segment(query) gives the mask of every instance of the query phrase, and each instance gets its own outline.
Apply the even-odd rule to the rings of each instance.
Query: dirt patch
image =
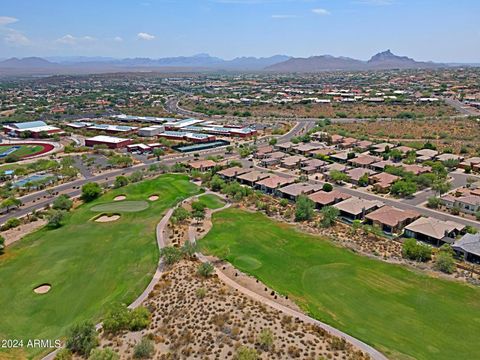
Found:
[[[117,196],[112,200],[117,201],[121,201],[126,199],[126,196],[124,195],[120,195],[118,196]]]
[[[120,215],[116,214],[111,215],[103,214],[105,215],[101,215],[95,219],[95,222],[103,223],[116,221],[120,219]]]
[[[8,246],[14,243],[22,238],[26,235],[40,228],[45,225],[47,221],[43,219],[38,219],[38,220],[24,224],[15,228],[10,229],[1,233],[1,234],[5,239],[5,245]]]
[[[48,293],[51,289],[51,285],[49,284],[41,284],[33,289],[33,291],[37,294],[44,294]]]
[[[159,199],[159,196],[157,195],[152,195],[147,199],[150,201],[155,201]]]

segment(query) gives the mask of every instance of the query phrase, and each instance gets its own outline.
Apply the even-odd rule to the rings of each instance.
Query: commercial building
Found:
[[[64,132],[60,128],[48,125],[43,121],[32,121],[30,122],[18,123],[8,124],[3,126],[4,133],[11,136],[22,137],[26,137],[39,138],[55,134],[60,134]]]
[[[85,139],[85,146],[105,145],[109,148],[114,149],[123,148],[132,143],[132,139],[128,139],[109,136],[100,135],[91,138]]]
[[[138,131],[138,135],[144,137],[152,137],[156,136],[165,131],[165,127],[161,125],[152,125],[152,126],[140,128]]]

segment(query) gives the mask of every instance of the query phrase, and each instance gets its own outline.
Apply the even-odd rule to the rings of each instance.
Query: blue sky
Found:
[[[0,58],[15,56],[81,56],[146,57],[176,56],[206,53],[225,58],[240,56],[266,56],[281,54],[304,57],[325,54],[340,55],[366,59],[375,53],[389,48],[395,53],[410,56],[420,60],[480,62],[480,1],[475,0],[225,0],[1,0],[0,13]]]

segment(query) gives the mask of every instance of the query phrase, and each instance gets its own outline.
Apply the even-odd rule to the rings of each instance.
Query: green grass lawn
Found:
[[[293,299],[308,313],[370,344],[385,353],[388,357],[398,359],[469,359],[478,358],[478,346],[480,339],[480,289],[454,282],[430,277],[398,265],[389,264],[357,255],[349,250],[337,247],[327,240],[299,232],[287,225],[275,222],[261,214],[244,212],[237,209],[228,209],[214,215],[214,226],[207,236],[200,241],[200,246],[205,252],[224,257],[239,269],[253,275],[269,286]]]
[[[213,194],[207,194],[200,197],[199,197],[198,201],[203,204],[208,208],[214,210],[222,207],[226,204],[225,203],[222,199],[217,196]]]
[[[149,207],[149,203],[146,201],[135,201],[124,200],[120,201],[115,201],[96,205],[91,207],[91,211],[100,212],[136,212],[144,210]]]
[[[44,147],[40,145],[20,145],[20,148],[12,153],[13,154],[22,157],[36,153],[41,151]],[[0,146],[0,153],[4,152],[8,150],[13,147],[15,146],[13,145],[11,146]]]
[[[0,339],[55,339],[65,334],[66,329],[74,323],[83,319],[98,320],[103,313],[106,305],[115,301],[130,303],[142,292],[151,279],[159,256],[155,236],[155,228],[165,210],[184,198],[198,193],[198,188],[182,175],[165,175],[153,180],[149,180],[112,191],[91,203],[83,205],[71,213],[63,227],[56,230],[41,229],[8,248],[6,254],[0,257]],[[91,208],[104,203],[112,203],[113,197],[123,193],[132,201],[143,201],[153,194],[159,194],[161,199],[149,203],[148,209],[136,212],[122,212],[120,220],[108,223],[98,223],[91,220],[97,215]],[[42,283],[52,284],[52,290],[44,295],[36,295],[31,289]],[[39,356],[40,350],[28,350],[26,354],[15,353],[13,358]]]

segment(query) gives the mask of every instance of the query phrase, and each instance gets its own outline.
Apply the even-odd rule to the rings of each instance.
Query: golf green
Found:
[[[94,206],[89,210],[96,212],[134,212],[143,211],[149,207],[148,201],[129,201],[123,200],[125,201],[117,201],[100,204]]]
[[[44,228],[29,235],[7,249],[5,255],[0,256],[0,339],[56,339],[63,336],[73,323],[86,319],[99,320],[108,305],[114,302],[130,303],[145,289],[155,270],[159,255],[155,235],[155,228],[165,211],[181,200],[198,193],[198,188],[182,175],[165,175],[153,180],[148,180],[109,192],[92,203],[84,204],[69,214],[63,227],[53,230]],[[131,201],[144,202],[147,194],[158,193],[161,200],[149,203],[148,209],[135,212],[124,212],[118,221],[103,223],[90,221],[97,213],[91,210],[100,204],[111,203],[118,194],[126,194]],[[0,349],[0,357],[9,356],[13,359],[38,356],[46,351],[38,348],[12,350]],[[44,295],[35,294],[33,289],[44,282],[51,285],[50,291]]]
[[[217,196],[213,194],[207,194],[200,197],[199,196],[198,202],[202,203],[203,204],[208,208],[214,210],[222,207],[226,204],[225,203],[222,199]]]
[[[347,249],[338,247],[326,239],[299,232],[294,227],[273,221],[262,214],[242,211],[238,209],[229,209],[213,215],[213,228],[199,243],[201,251],[225,258],[241,270],[253,275],[272,288],[296,301],[307,313],[370,344],[394,359],[437,359],[442,360],[478,358],[477,345],[480,339],[480,288],[466,285],[453,281],[440,279],[410,270],[403,266],[390,264],[358,255]]]

